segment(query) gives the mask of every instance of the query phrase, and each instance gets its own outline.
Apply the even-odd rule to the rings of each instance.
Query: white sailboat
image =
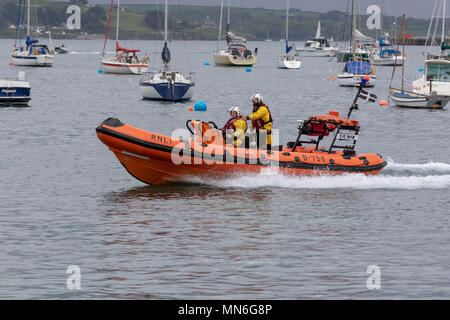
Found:
[[[383,38],[380,34],[378,45],[378,47],[373,49],[371,57],[373,65],[388,66],[399,66],[403,64],[404,55],[390,43],[389,38],[389,33],[385,33]],[[381,17],[381,22],[380,24],[383,28],[383,11],[384,7],[383,5],[382,10],[380,17]],[[381,34],[381,28],[380,31]],[[395,35],[395,29],[394,32]]]
[[[445,50],[450,49],[450,46],[445,45],[445,15],[446,0],[443,0],[443,6],[441,51],[439,56],[430,56],[425,62],[424,75],[412,83],[413,91],[404,90],[404,59],[402,66],[402,84],[401,89],[390,88],[390,98],[396,105],[402,107],[425,108],[442,108],[446,106],[450,99],[450,64],[449,57],[444,55]],[[404,46],[404,22],[403,20],[402,34],[403,48]]]
[[[345,87],[354,87],[362,83],[362,79],[366,79],[364,85],[366,87],[373,87],[375,84],[376,77],[374,68],[371,64],[370,60],[361,56],[356,49],[356,40],[359,32],[356,28],[356,20],[357,0],[353,0],[352,17],[353,15],[352,30],[352,45],[351,56],[349,61],[345,62],[344,68],[342,73],[338,74],[337,77],[340,86]]]
[[[247,39],[238,36],[231,32],[230,23],[230,17],[229,4],[228,7],[228,21],[226,27],[226,33],[227,47],[226,51],[220,48],[221,39],[223,8],[223,0],[221,0],[221,6],[219,26],[218,43],[217,50],[213,54],[214,61],[216,65],[237,66],[252,66],[257,60],[257,55],[256,48],[253,54],[246,46]]]
[[[325,57],[332,57],[336,55],[338,48],[334,46],[331,46],[326,38],[321,36],[321,25],[319,20],[318,24],[315,37],[306,41],[303,47],[296,49],[295,50],[297,54],[301,54],[302,56]]]
[[[286,0],[286,37],[285,50],[285,54],[281,56],[279,61],[278,62],[278,68],[285,69],[299,69],[301,65],[301,62],[298,57],[294,54],[293,53],[293,47],[289,45],[288,37],[289,25],[289,0]]]
[[[144,99],[170,101],[175,101],[188,100],[192,98],[193,92],[194,82],[191,75],[188,77],[184,76],[181,72],[169,70],[170,52],[167,44],[168,42],[168,0],[165,0],[165,19],[164,42],[164,46],[162,51],[163,69],[160,71],[151,75],[150,79],[140,81],[140,90]]]
[[[386,33],[384,39],[382,38],[379,39],[379,44],[377,49],[375,49],[372,55],[372,64],[376,65],[385,66],[392,66],[396,65],[398,66],[402,65],[403,60],[405,56],[399,52],[393,46],[388,40],[389,34]]]
[[[106,58],[104,57],[107,38],[108,33],[109,29],[109,18],[108,21],[107,32],[106,32],[104,49],[102,53],[101,65],[103,70],[107,73],[126,74],[132,74],[141,75],[148,69],[148,65],[149,57],[145,56],[141,62],[136,54],[141,51],[138,49],[130,49],[124,48],[119,45],[119,32],[120,0],[117,0],[117,10],[116,33],[116,46],[115,50],[116,52],[115,56]],[[111,4],[110,9],[112,9],[112,5],[114,0],[111,0]]]
[[[27,37],[25,41],[26,46],[25,48],[20,46],[18,47],[15,46],[11,54],[13,64],[17,66],[43,66],[47,67],[52,66],[54,58],[54,54],[46,45],[42,44],[38,44],[39,40],[30,38],[30,0],[27,0]],[[19,5],[19,19],[22,11]],[[16,26],[16,30],[19,30],[20,26]],[[49,35],[50,38],[50,32]]]

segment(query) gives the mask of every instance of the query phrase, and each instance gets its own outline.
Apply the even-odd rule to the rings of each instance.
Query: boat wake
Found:
[[[191,183],[204,184],[217,187],[230,188],[249,188],[247,189],[270,187],[296,189],[353,189],[357,190],[380,189],[410,190],[431,189],[441,189],[450,188],[450,164],[430,162],[423,164],[404,164],[396,163],[392,160],[388,160],[388,164],[383,172],[378,175],[372,176],[367,176],[363,174],[330,175],[310,176],[289,176],[281,174],[275,169],[266,169],[256,176],[248,174],[235,176],[224,179],[208,179],[196,177],[188,177],[185,181]]]

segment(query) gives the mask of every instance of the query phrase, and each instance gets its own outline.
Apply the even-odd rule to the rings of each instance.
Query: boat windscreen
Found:
[[[450,82],[450,64],[448,63],[437,63],[429,62],[431,63],[427,63],[427,70],[426,75],[427,81],[431,80],[436,81],[446,82]]]
[[[354,74],[371,74],[371,66],[369,62],[363,61],[350,61],[346,63],[344,72],[345,71]]]

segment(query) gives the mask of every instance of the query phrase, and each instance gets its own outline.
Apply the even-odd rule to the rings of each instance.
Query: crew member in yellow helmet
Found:
[[[241,109],[237,106],[234,106],[229,110],[231,117],[227,122],[222,130],[227,142],[233,138],[233,143],[235,147],[244,147],[245,139],[245,133],[247,130],[247,123],[245,119],[242,115]]]
[[[265,143],[267,146],[267,150],[271,151],[272,135],[272,126],[273,122],[270,111],[267,105],[263,102],[263,98],[261,94],[257,93],[252,95],[253,113],[246,117],[247,120],[251,120],[251,128],[256,131],[257,143],[258,148],[264,147]],[[266,139],[262,138],[266,135]]]

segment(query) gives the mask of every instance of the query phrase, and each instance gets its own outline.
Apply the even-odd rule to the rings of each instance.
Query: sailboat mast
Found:
[[[116,30],[116,42],[118,42],[119,36],[119,17],[120,13],[119,15],[120,9],[120,0],[118,0],[117,9],[117,13]]]
[[[222,27],[223,10],[223,2],[225,1],[221,0],[221,5],[220,16],[219,25],[218,42],[217,49],[220,50],[221,35]]]
[[[405,54],[405,14],[403,14],[402,21],[402,93],[404,90],[404,72]]]
[[[352,55],[355,55],[356,51],[356,42],[354,38],[355,38],[356,20],[356,11],[357,5],[356,0],[353,0],[353,6],[352,11],[353,15],[352,24],[352,37],[351,35],[352,43]]]
[[[30,1],[32,0],[28,0],[27,3],[27,36],[30,36]]]
[[[165,27],[164,33],[164,37],[166,43],[168,39],[167,33],[168,31],[168,0],[166,0],[165,3],[165,24],[164,29]]]
[[[228,6],[227,19],[227,23],[229,26],[230,22],[230,0],[228,0]]]
[[[428,27],[427,35],[424,46],[425,48],[427,45],[427,43],[430,35],[431,29],[433,22],[434,16],[435,18],[435,13],[436,7],[438,0],[435,0],[434,6],[433,9],[432,16],[430,20],[429,29]]]
[[[446,0],[443,0],[443,8],[442,23],[442,27],[441,44],[442,42],[441,49],[441,57],[442,57],[444,53],[443,46],[445,43],[445,28],[446,10]]]
[[[288,34],[289,28],[288,30],[289,14],[289,0],[287,0],[286,3],[286,45],[288,42]]]

